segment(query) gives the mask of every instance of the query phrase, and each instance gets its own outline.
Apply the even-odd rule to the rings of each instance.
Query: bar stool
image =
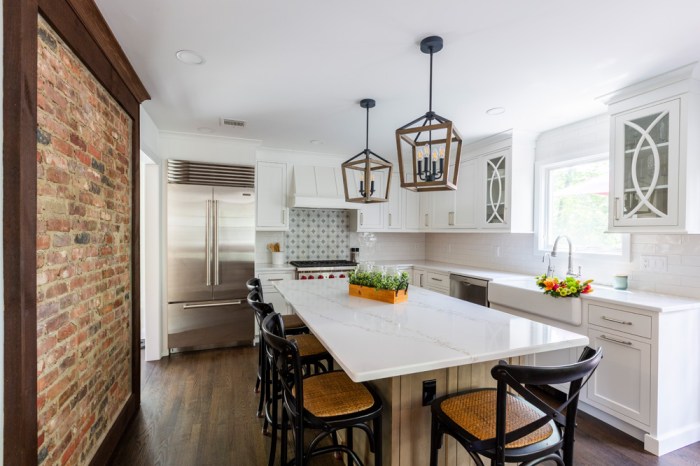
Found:
[[[291,422],[294,438],[294,466],[305,466],[312,457],[333,452],[346,453],[348,464],[363,464],[353,449],[352,429],[359,429],[366,433],[376,466],[381,466],[382,455],[381,446],[381,422],[382,402],[376,392],[367,384],[355,383],[342,371],[332,371],[303,377],[303,362],[296,337],[285,337],[284,324],[279,314],[274,313],[267,316],[263,322],[262,334],[269,352],[274,361],[273,366],[277,376],[273,378],[273,391],[280,385],[283,401],[281,456],[281,464],[287,465],[287,431]],[[304,429],[312,429],[321,431],[305,446]],[[347,430],[347,445],[338,445],[336,432],[343,429]],[[274,436],[268,464],[273,465],[275,442]],[[320,442],[329,437],[333,439],[333,445],[319,446]],[[275,403],[272,410],[275,417],[277,408]]]
[[[311,367],[315,368],[316,372],[332,370],[333,366],[332,357],[314,335],[308,334],[301,334],[297,333],[288,336],[296,341],[298,345],[302,363],[307,373],[311,373]],[[262,388],[260,396],[257,415],[264,418],[262,431],[265,435],[269,434],[267,428],[270,423],[276,426],[276,421],[271,414],[270,407],[277,399],[277,392],[272,389],[273,379],[268,361],[264,339],[260,340],[260,351],[263,355],[259,365],[258,375],[261,381]],[[250,292],[247,299],[249,304],[255,312],[257,321],[261,327],[265,317],[276,312],[271,304],[260,302],[255,291]],[[284,324],[286,316],[279,316]],[[325,366],[321,363],[325,362]]]
[[[596,350],[586,346],[577,363],[555,367],[538,367],[510,365],[503,361],[492,368],[491,375],[497,382],[497,389],[474,389],[437,398],[431,405],[432,415],[430,465],[437,466],[438,451],[441,447],[443,434],[449,435],[465,448],[477,465],[484,465],[479,455],[490,459],[492,465],[503,466],[506,462],[532,465],[551,460],[562,466],[572,466],[575,426],[579,395],[602,359],[602,348]],[[551,407],[525,386],[564,383],[568,382],[570,386],[566,401],[557,408]],[[516,392],[519,396],[509,393],[508,389]]]
[[[308,333],[308,329],[301,319],[295,314],[283,316],[288,334]],[[246,286],[249,292],[252,291],[256,291],[258,295],[258,302],[264,302],[263,290],[261,282],[259,278],[255,277],[250,279],[246,282]],[[258,390],[258,385],[256,385],[256,393]]]

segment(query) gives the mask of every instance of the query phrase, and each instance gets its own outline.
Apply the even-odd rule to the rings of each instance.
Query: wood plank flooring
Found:
[[[258,396],[252,390],[257,360],[257,348],[236,348],[179,354],[154,362],[142,362],[142,401],[140,413],[129,427],[116,452],[112,464],[116,466],[254,466],[266,464],[270,438],[260,434],[261,421],[255,417]],[[700,465],[700,442],[658,458],[644,451],[642,443],[580,411],[576,437],[575,464],[579,466],[695,466]],[[314,460],[313,466],[337,466],[342,464],[330,457]]]

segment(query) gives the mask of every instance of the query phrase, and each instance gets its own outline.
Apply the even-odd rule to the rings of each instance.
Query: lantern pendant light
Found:
[[[457,189],[458,172],[462,146],[462,140],[461,136],[451,121],[435,113],[432,108],[433,54],[443,49],[443,41],[441,37],[431,36],[421,40],[420,47],[422,52],[430,55],[430,78],[429,109],[427,113],[396,130],[396,137],[401,183],[401,187],[414,191],[441,191]]]
[[[365,149],[342,164],[342,169],[345,197],[346,202],[363,203],[370,203],[387,202],[389,197],[389,190],[392,171],[392,164],[369,149],[368,144],[369,122],[369,109],[374,107],[377,103],[372,99],[363,99],[360,103],[361,108],[366,109],[366,145]]]

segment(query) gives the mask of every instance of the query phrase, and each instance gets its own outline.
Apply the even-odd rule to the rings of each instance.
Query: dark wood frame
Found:
[[[4,39],[3,62],[3,171],[4,175],[3,196],[4,340],[4,464],[21,465],[37,465],[37,449],[36,368],[37,360],[36,269],[37,189],[36,140],[37,110],[37,30],[39,13],[45,18],[132,119],[132,315],[132,391],[127,402],[95,454],[91,464],[107,464],[128,423],[135,415],[140,403],[139,264],[139,205],[140,103],[150,98],[94,2],[90,0],[3,0],[3,29]]]

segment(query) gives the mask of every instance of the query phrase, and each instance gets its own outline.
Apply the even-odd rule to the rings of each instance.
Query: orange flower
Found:
[[[550,278],[548,278],[544,280],[545,290],[548,291],[552,290],[558,283],[558,279],[554,277]]]

